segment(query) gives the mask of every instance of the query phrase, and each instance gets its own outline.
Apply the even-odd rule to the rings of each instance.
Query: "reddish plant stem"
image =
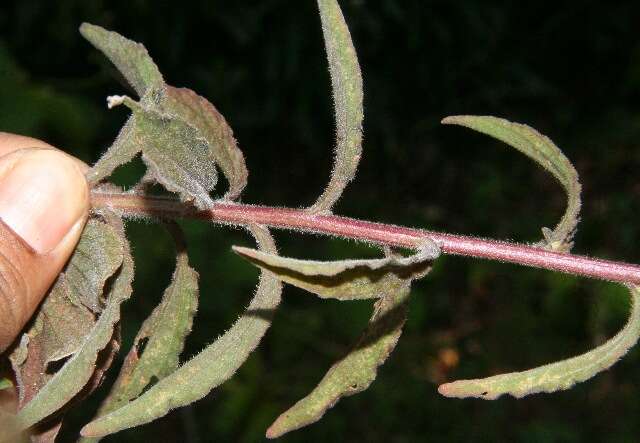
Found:
[[[93,192],[92,197],[93,208],[109,208],[126,216],[203,219],[216,223],[231,225],[263,224],[274,228],[291,229],[303,232],[324,234],[393,246],[415,248],[426,238],[430,238],[440,246],[443,253],[514,263],[522,265],[604,280],[640,284],[640,266],[631,264],[550,251],[537,247],[503,241],[429,231],[366,221],[333,215],[315,215],[305,210],[230,203],[216,203],[210,210],[196,211],[187,207],[176,199],[125,193],[107,193]]]

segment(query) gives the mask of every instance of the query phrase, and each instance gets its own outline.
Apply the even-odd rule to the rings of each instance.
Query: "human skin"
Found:
[[[9,348],[31,317],[75,248],[87,218],[89,209],[89,192],[83,171],[87,168],[83,163],[42,141],[23,136],[0,132],[0,354]]]

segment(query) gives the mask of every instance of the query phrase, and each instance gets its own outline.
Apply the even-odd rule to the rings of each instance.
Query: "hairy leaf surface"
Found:
[[[87,223],[76,248],[68,264],[48,293],[38,311],[31,327],[24,335],[19,346],[10,357],[17,378],[19,390],[19,407],[24,407],[56,373],[48,369],[51,363],[72,355],[80,349],[86,337],[94,326],[96,320],[93,313],[101,310],[99,304],[106,280],[114,274],[122,264],[123,256],[123,249],[120,237],[104,222],[91,218]]]
[[[323,212],[330,211],[332,207],[340,197],[347,184],[354,178],[362,151],[363,92],[362,77],[356,53],[349,30],[337,0],[318,0],[320,14],[333,91],[337,138],[334,163],[331,179],[324,192],[309,210],[316,212]]]
[[[207,141],[201,136],[197,129],[185,121],[176,117],[158,112],[152,107],[145,106],[126,97],[112,97],[113,103],[118,104],[123,103],[133,111],[135,117],[134,122],[133,136],[153,177],[167,189],[178,194],[183,201],[192,203],[197,207],[203,209],[210,207],[214,202],[208,194],[214,188],[217,181],[217,175],[211,148]]]
[[[127,39],[116,32],[108,31],[101,27],[84,22],[80,27],[80,33],[95,47],[105,54],[123,75],[141,98],[149,92],[163,87],[164,81],[158,68],[151,58],[143,45]]]
[[[229,183],[229,189],[223,198],[231,200],[237,198],[246,185],[248,174],[243,155],[238,147],[230,127],[224,118],[211,103],[187,88],[177,88],[166,85],[157,68],[142,45],[99,27],[85,23],[81,27],[81,32],[93,45],[104,53],[125,76],[141,98],[139,107],[125,124],[115,142],[87,174],[90,183],[97,183],[109,175],[119,166],[130,161],[140,151],[153,173],[153,177],[171,191],[176,192],[186,201],[193,200],[198,207],[203,208],[210,206],[212,202],[208,195],[215,185],[217,178],[214,163],[220,167]],[[119,104],[120,97],[115,96],[108,99],[109,108]],[[195,158],[190,157],[189,146]]]
[[[104,223],[91,218],[87,223],[72,257],[65,270],[65,278],[70,289],[69,298],[77,304],[81,304],[96,313],[101,311],[104,300],[101,299],[106,281],[121,266],[123,258],[123,248],[119,236],[105,234],[105,230],[109,232]]]
[[[213,159],[223,172],[229,183],[229,188],[224,198],[230,200],[236,199],[247,184],[248,173],[242,152],[238,147],[231,128],[225,119],[209,101],[187,88],[176,88],[167,86],[160,106],[163,112],[185,121],[197,129],[199,136],[205,139],[210,148]]]
[[[493,137],[506,143],[523,153],[535,161],[554,176],[565,189],[568,201],[565,213],[553,231],[547,228],[543,228],[544,241],[543,246],[556,251],[569,251],[573,245],[573,239],[578,223],[581,204],[581,188],[577,172],[572,164],[555,144],[548,138],[527,125],[514,123],[504,119],[488,116],[453,116],[445,118],[441,123],[461,125]]]
[[[270,271],[262,271],[258,288],[246,311],[227,332],[173,373],[160,381],[139,397],[122,407],[90,423],[83,428],[82,435],[89,437],[100,437],[149,422],[165,415],[171,410],[191,403],[200,399],[232,376],[257,346],[270,325],[274,310],[279,306],[282,286],[278,279]],[[270,253],[276,253],[275,244],[267,229],[260,226],[253,226],[249,229],[256,239],[260,249]]]
[[[401,288],[397,288],[394,292],[383,295],[376,303],[376,307],[368,328],[350,353],[332,366],[314,390],[277,418],[267,431],[266,438],[276,438],[286,433],[316,422],[343,397],[352,395],[367,389],[376,378],[378,367],[383,364],[395,347],[400,336],[406,319],[408,298],[410,289],[409,283],[405,283]]]
[[[355,394],[368,388],[375,379],[378,367],[384,363],[397,344],[406,320],[408,299],[412,280],[424,276],[431,268],[431,263],[439,254],[439,249],[435,243],[427,239],[419,253],[407,258],[400,258],[392,256],[379,260],[355,260],[335,263],[334,268],[352,269],[351,265],[360,262],[357,266],[368,266],[371,275],[392,265],[404,271],[402,277],[397,275],[385,285],[378,284],[375,277],[369,284],[363,283],[361,291],[373,294],[377,291],[377,301],[368,327],[354,348],[343,358],[333,365],[314,390],[277,418],[265,434],[269,438],[276,438],[286,433],[316,422],[343,397]],[[317,272],[318,267],[328,268],[326,263],[318,265],[307,262],[301,267],[308,272]],[[334,273],[332,278],[340,280],[341,271]],[[417,272],[413,269],[417,263],[423,266]]]
[[[21,400],[28,401],[46,382],[50,377],[46,370],[49,363],[57,361],[75,353],[80,346],[85,336],[91,329],[95,322],[94,316],[85,306],[72,304],[67,280],[63,273],[46,297],[34,321],[33,325],[26,333],[28,339],[24,343],[27,347],[27,353],[21,364],[14,366],[19,382]],[[17,349],[18,354],[24,351]],[[16,362],[21,359],[17,357]]]
[[[441,385],[438,390],[443,396],[460,398],[471,397],[476,397],[490,400],[495,399],[504,394],[510,394],[517,398],[540,392],[552,392],[568,389],[577,383],[590,379],[598,373],[609,368],[628,352],[630,348],[636,344],[640,335],[640,287],[633,285],[628,285],[631,292],[631,312],[628,322],[620,332],[604,344],[584,354],[565,360],[524,371],[499,375],[482,379],[462,380]]]
[[[133,262],[130,255],[128,243],[125,236],[121,221],[116,217],[112,215],[107,217],[107,222],[103,226],[103,235],[108,236],[121,242],[123,257],[121,266],[115,275],[106,298],[106,304],[99,318],[80,346],[75,353],[51,379],[21,410],[18,415],[18,419],[24,428],[30,427],[57,411],[67,403],[87,385],[96,370],[96,363],[100,351],[110,346],[114,332],[114,328],[120,317],[120,304],[130,296],[133,276]]]
[[[160,303],[142,325],[126,358],[117,380],[97,413],[98,418],[121,407],[137,397],[155,381],[161,380],[176,370],[186,337],[190,333],[194,316],[197,310],[198,292],[198,274],[190,267],[186,250],[177,226],[171,228],[177,238],[178,253],[175,271],[170,285],[165,292]],[[83,439],[82,441],[98,441],[91,439]]]
[[[379,298],[380,296],[401,286],[405,280],[421,275],[430,266],[430,262],[440,255],[439,247],[432,241],[426,240],[424,246],[415,254],[406,258],[392,256],[380,259],[359,260],[323,261],[300,260],[284,257],[248,248],[233,246],[234,251],[261,268],[275,273],[282,281],[304,289],[323,298],[347,300]]]
[[[113,173],[116,168],[131,161],[140,151],[138,142],[135,136],[136,125],[135,116],[131,116],[121,129],[113,144],[91,168],[86,174],[87,180],[91,185],[95,185]]]

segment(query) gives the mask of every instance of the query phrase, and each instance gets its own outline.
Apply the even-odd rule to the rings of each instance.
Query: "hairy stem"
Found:
[[[631,264],[550,251],[538,247],[497,240],[450,234],[366,221],[333,215],[315,215],[303,209],[294,209],[219,202],[207,210],[196,210],[173,198],[126,193],[106,193],[95,191],[91,194],[94,209],[109,208],[125,216],[200,219],[227,225],[238,225],[261,224],[271,227],[310,233],[317,233],[387,245],[409,248],[418,247],[424,238],[429,238],[437,243],[445,254],[459,255],[506,262],[604,280],[640,284],[640,266]]]

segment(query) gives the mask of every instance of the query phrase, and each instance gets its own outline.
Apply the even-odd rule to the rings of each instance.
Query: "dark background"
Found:
[[[384,222],[528,242],[540,239],[540,226],[554,226],[566,205],[560,185],[520,154],[490,139],[461,128],[439,126],[440,119],[451,114],[491,114],[529,124],[551,137],[574,163],[582,178],[585,204],[574,252],[640,263],[637,247],[640,186],[636,173],[640,165],[640,45],[637,1],[508,2],[504,1],[345,0],[341,1],[360,58],[365,84],[365,143],[359,174],[335,209],[337,213]],[[230,122],[247,159],[251,177],[242,201],[301,208],[313,202],[329,177],[334,133],[329,79],[315,1],[303,0],[157,2],[151,1],[4,1],[0,7],[0,129],[43,138],[92,164],[112,141],[126,117],[125,108],[106,111],[105,96],[129,92],[104,57],[83,40],[76,30],[83,20],[101,25],[144,43],[170,84],[190,87],[211,100]],[[440,382],[527,368],[580,353],[604,341],[623,324],[628,308],[627,294],[620,286],[502,264],[445,256],[428,278],[414,285],[410,317],[398,347],[368,392],[342,400],[321,422],[282,438],[283,442],[330,441],[405,442],[417,441],[568,442],[590,441],[634,442],[640,434],[640,355],[636,349],[611,370],[566,392],[492,401],[444,399],[435,390]],[[265,429],[279,414],[312,389],[329,366],[344,353],[368,321],[370,302],[326,302],[289,287],[272,327],[261,346],[233,378],[203,400],[146,426],[118,434],[104,441],[262,442]],[[258,272],[229,251],[232,244],[252,244],[242,232],[186,221],[193,262],[201,274],[201,305],[183,357],[190,357],[226,330],[249,302]],[[125,348],[162,293],[174,265],[171,241],[153,224],[130,223],[129,230],[137,263],[136,294],[124,307]],[[375,250],[343,241],[278,232],[282,254],[310,258],[370,257]],[[71,441],[96,408],[95,402],[71,413],[59,441]],[[115,182],[132,185],[143,170],[137,163],[117,171]],[[104,396],[113,374],[96,397]]]

